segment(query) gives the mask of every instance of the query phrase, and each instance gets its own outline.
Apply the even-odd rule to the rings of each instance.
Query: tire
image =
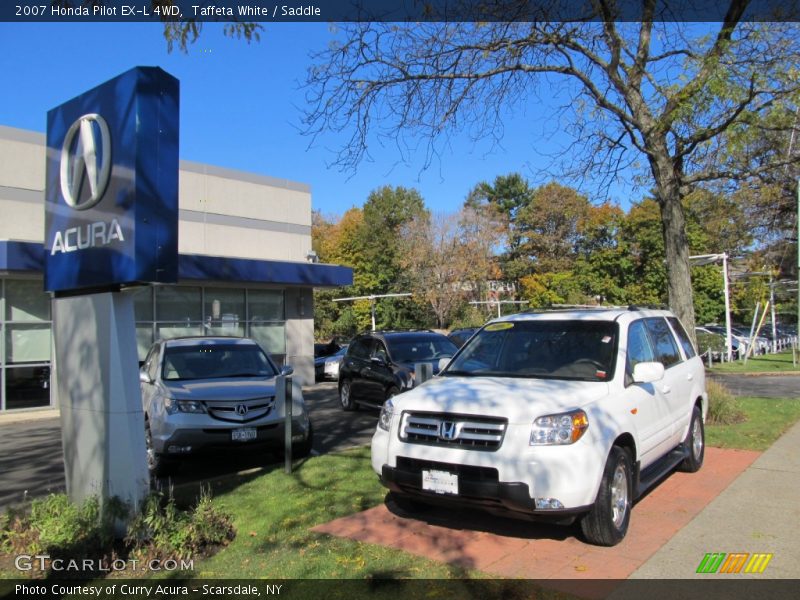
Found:
[[[613,546],[619,543],[626,535],[630,520],[630,515],[633,498],[631,457],[628,451],[615,445],[611,450],[605,466],[603,476],[593,508],[581,519],[581,529],[588,542],[599,546]]]
[[[159,477],[169,474],[173,465],[169,459],[165,458],[163,454],[157,453],[153,449],[151,428],[150,430],[149,420],[145,419],[145,426],[146,462],[151,477]]]
[[[292,450],[292,454],[293,458],[306,458],[311,452],[313,444],[313,426],[309,420],[309,427],[306,439],[293,445]]]
[[[681,446],[688,451],[687,457],[682,461],[678,467],[679,471],[691,473],[697,472],[703,466],[705,445],[704,436],[704,426],[700,409],[698,406],[694,406],[688,432],[684,441]]]
[[[350,380],[346,379],[341,382],[339,389],[339,397],[341,406],[344,411],[353,411],[358,409],[358,406],[352,398],[352,385]]]

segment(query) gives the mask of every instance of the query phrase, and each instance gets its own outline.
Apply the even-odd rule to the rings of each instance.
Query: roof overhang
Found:
[[[353,272],[351,268],[337,265],[314,263],[247,259],[190,254],[179,254],[179,281],[222,281],[235,283],[266,284],[325,288],[353,285]],[[17,273],[42,273],[44,266],[44,250],[41,243],[9,240],[0,240],[0,272]]]

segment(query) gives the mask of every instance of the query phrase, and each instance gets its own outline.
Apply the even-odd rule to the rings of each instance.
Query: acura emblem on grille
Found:
[[[248,407],[246,405],[240,404],[236,406],[236,413],[240,416],[244,416],[246,415],[248,411]]]
[[[457,438],[456,431],[456,423],[451,421],[445,421],[440,424],[440,430],[439,434],[441,439],[446,440],[453,440]]]

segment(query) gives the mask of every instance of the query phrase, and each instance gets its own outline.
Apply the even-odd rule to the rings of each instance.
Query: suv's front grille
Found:
[[[507,425],[507,420],[502,418],[483,417],[441,413],[403,412],[399,435],[404,442],[489,451],[497,450],[502,444]]]
[[[228,422],[241,423],[246,423],[260,419],[270,414],[275,403],[275,397],[267,397],[241,401],[205,401],[207,412],[214,419]]]

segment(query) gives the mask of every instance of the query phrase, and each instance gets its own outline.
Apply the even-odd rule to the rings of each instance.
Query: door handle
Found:
[[[693,379],[693,375],[691,373],[687,375],[687,379],[690,381],[694,380]]]
[[[671,388],[668,386],[664,386],[662,389],[662,393],[667,394],[668,394],[671,392]]]

